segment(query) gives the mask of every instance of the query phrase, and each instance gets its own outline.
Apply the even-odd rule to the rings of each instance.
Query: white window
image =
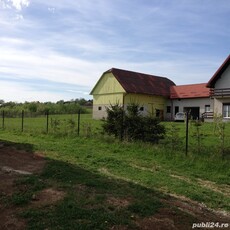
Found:
[[[224,104],[223,107],[223,117],[230,118],[230,104]]]
[[[205,112],[210,112],[210,105],[205,105]]]

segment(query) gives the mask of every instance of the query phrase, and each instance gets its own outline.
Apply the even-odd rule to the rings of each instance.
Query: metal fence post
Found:
[[[6,128],[5,127],[5,113],[3,109],[2,114],[2,129]]]
[[[78,113],[78,126],[77,133],[79,137],[80,134],[80,116],[81,112],[79,108]]]
[[[187,157],[188,151],[188,127],[189,117],[189,113],[187,110],[186,115],[186,143],[185,154]]]
[[[21,115],[22,119],[21,130],[23,133],[24,127],[24,110],[22,110],[22,117]]]
[[[49,129],[49,112],[47,109],[46,114],[46,133],[48,133]]]

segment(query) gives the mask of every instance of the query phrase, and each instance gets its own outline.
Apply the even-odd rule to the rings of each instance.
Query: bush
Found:
[[[145,142],[158,143],[160,139],[163,139],[165,134],[165,127],[160,124],[160,120],[156,117],[150,116],[145,117],[140,114],[140,108],[137,104],[133,103],[129,105],[128,104],[126,112],[119,104],[111,105],[107,109],[107,117],[104,121],[103,125],[102,125],[104,132],[110,135],[114,135],[116,137],[120,137],[120,139],[125,139],[129,141],[135,140],[139,140]]]
[[[111,106],[107,108],[107,118],[103,120],[104,122],[102,125],[102,127],[105,133],[107,133],[110,135],[115,135],[113,136],[118,137],[120,136],[121,140],[123,137],[123,121],[124,111],[122,107],[118,104],[114,104],[116,105],[109,105]]]

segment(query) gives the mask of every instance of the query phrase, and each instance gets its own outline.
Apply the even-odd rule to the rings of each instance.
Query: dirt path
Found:
[[[0,145],[0,229],[15,230],[22,230],[26,228],[26,224],[25,219],[19,218],[17,214],[21,209],[16,206],[9,206],[1,202],[4,198],[9,197],[15,192],[17,191],[17,187],[15,185],[15,181],[22,175],[34,174],[41,173],[43,168],[45,164],[45,160],[41,155],[28,152],[21,150],[20,151],[12,147],[6,146],[2,143]]]
[[[37,174],[41,173],[46,163],[45,159],[43,158],[42,154],[34,153],[31,151],[27,152],[23,150],[17,150],[16,148],[0,143],[0,230],[24,230],[27,225],[26,221],[17,214],[23,209],[17,206],[5,204],[4,199],[11,196],[19,188],[15,185],[15,181],[22,175]],[[176,230],[180,230],[188,229],[187,226],[192,226],[193,221],[208,222],[230,223],[230,218],[228,214],[214,212],[210,210],[198,203],[190,200],[184,197],[179,197],[171,196],[168,200],[164,199],[160,200],[168,207],[161,208],[156,215],[146,218],[137,218],[133,220],[140,229],[146,229],[165,230],[169,229]],[[62,199],[65,195],[63,191],[57,191],[53,188],[46,188],[39,193],[28,206],[39,207],[44,205],[51,205],[60,199]],[[125,228],[117,226],[113,229],[123,229]],[[178,209],[182,212],[175,211],[176,209]],[[124,200],[120,204],[124,205]],[[112,199],[108,202],[114,202]],[[221,229],[227,229],[226,227]]]

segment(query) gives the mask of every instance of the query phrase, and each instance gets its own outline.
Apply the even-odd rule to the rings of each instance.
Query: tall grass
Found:
[[[0,132],[0,138],[15,142],[32,144],[35,150],[43,151],[45,155],[51,159],[70,163],[86,169],[90,171],[95,172],[111,177],[133,182],[152,189],[157,189],[166,193],[181,195],[197,201],[202,202],[213,208],[221,208],[229,210],[230,197],[221,192],[221,190],[229,189],[230,181],[230,177],[229,158],[223,159],[210,148],[208,152],[201,153],[193,152],[191,148],[187,157],[182,150],[175,150],[171,151],[167,145],[156,145],[146,144],[139,142],[121,142],[109,136],[99,135],[88,138],[82,135],[78,137],[74,136],[52,135],[43,134],[37,135],[29,133],[20,133],[7,132],[6,130]],[[204,185],[204,181],[208,181],[215,184],[216,188],[219,192],[212,189]],[[184,128],[183,124],[179,124],[182,136]],[[212,125],[208,124],[209,130],[212,131]],[[209,143],[206,139],[205,145]]]
[[[93,131],[96,131],[99,127],[100,129],[100,121],[92,120],[92,114],[80,114],[80,118],[78,117],[79,115],[77,114],[54,115],[50,114],[48,117],[45,115],[40,116],[36,116],[24,117],[23,121],[22,122],[22,118],[13,118],[5,117],[4,120],[0,121],[0,122],[5,130],[16,131],[20,131],[39,134],[47,132],[47,119],[48,119],[48,131],[49,133],[53,133],[66,135],[66,133],[71,133],[76,134],[78,127],[78,122],[80,125],[80,131],[85,132],[84,127],[86,125],[91,127]],[[22,130],[22,126],[23,124],[23,128]]]
[[[0,139],[21,143],[29,143],[33,145],[35,150],[42,151],[47,157],[51,159],[70,163],[107,176],[134,182],[146,187],[157,189],[161,191],[185,196],[200,202],[205,202],[209,207],[220,208],[230,210],[229,204],[230,202],[229,197],[223,191],[229,190],[230,182],[230,160],[229,156],[230,142],[230,123],[225,123],[224,136],[225,140],[224,147],[226,155],[224,159],[220,153],[219,148],[221,141],[216,129],[215,123],[203,123],[197,127],[193,122],[189,122],[189,149],[187,157],[185,154],[185,124],[165,122],[167,136],[163,142],[157,145],[148,144],[140,142],[121,142],[113,137],[102,134],[99,130],[101,126],[101,121],[92,120],[90,114],[81,115],[80,132],[80,136],[76,135],[78,118],[77,115],[54,115],[49,118],[58,121],[55,128],[50,128],[48,134],[44,133],[46,121],[44,117],[30,118],[25,119],[25,126],[23,134],[20,129],[20,119],[17,118],[6,120],[6,128],[0,131]],[[215,189],[210,188],[210,183],[214,183]],[[207,187],[205,181],[209,181]]]

